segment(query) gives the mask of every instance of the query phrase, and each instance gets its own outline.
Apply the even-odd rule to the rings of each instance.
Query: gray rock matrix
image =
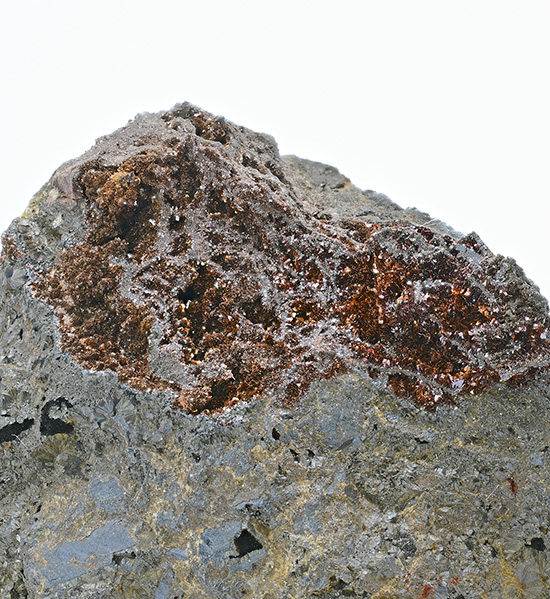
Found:
[[[381,194],[356,189],[337,169],[291,156],[280,157],[274,140],[184,104],[159,114],[143,114],[112,135],[100,139],[86,155],[62,166],[4,235],[0,279],[0,598],[306,599],[370,598],[463,599],[550,598],[550,395],[546,338],[549,306],[513,261],[493,256],[475,236],[464,237],[424,213],[401,209]],[[356,222],[368,223],[380,240],[393,227],[388,252],[405,252],[401,232],[415,243],[410,256],[456,256],[478,293],[493,297],[498,286],[504,296],[499,324],[483,307],[473,329],[459,333],[472,339],[458,343],[439,316],[437,338],[446,335],[452,350],[454,374],[434,374],[428,361],[417,372],[397,354],[407,354],[397,340],[391,354],[353,354],[356,316],[348,316],[351,300],[314,318],[305,312],[295,338],[288,322],[295,318],[284,294],[273,291],[257,305],[273,302],[272,319],[242,320],[247,340],[279,326],[268,344],[282,344],[276,368],[262,370],[263,386],[252,387],[246,352],[238,354],[245,370],[239,387],[230,351],[220,359],[215,346],[193,337],[193,352],[205,352],[201,364],[186,357],[193,331],[168,338],[170,303],[164,302],[146,336],[145,364],[139,366],[122,338],[114,343],[108,368],[74,348],[103,343],[98,331],[80,338],[70,309],[76,300],[70,284],[61,297],[41,292],[61,271],[62,257],[87,243],[101,209],[101,186],[96,200],[84,199],[81,173],[106,169],[112,182],[140,199],[136,177],[118,168],[130,160],[183,144],[195,173],[217,159],[240,164],[223,184],[245,197],[245,168],[260,191],[268,188],[315,222],[332,223],[326,237],[341,244],[372,243]],[[110,261],[123,273],[114,290],[141,310],[153,310],[124,277],[139,271],[153,245],[163,257],[175,243],[142,228]],[[160,212],[139,222],[162,222],[167,230],[189,212],[155,197]],[[197,280],[181,277],[178,300],[189,324],[192,303],[200,305]],[[184,249],[206,268],[206,243],[197,232]],[[418,262],[416,288],[451,287],[425,272]],[[338,340],[332,353],[306,353],[317,338],[325,347],[332,335]],[[120,230],[94,242],[120,246]],[[194,192],[199,198],[209,184],[205,169]],[[291,293],[307,293],[298,280]],[[313,294],[318,307],[332,302]],[[121,226],[120,213],[111,213],[114,225]],[[220,375],[221,364],[228,364],[232,373]],[[485,354],[475,344],[491,341]],[[477,283],[486,269],[492,280]],[[511,341],[495,346],[499,334]],[[287,395],[303,384],[306,392]],[[405,292],[394,303],[403,306]]]

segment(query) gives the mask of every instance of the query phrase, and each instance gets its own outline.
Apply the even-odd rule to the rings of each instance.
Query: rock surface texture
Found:
[[[465,236],[415,210],[403,210],[381,194],[360,191],[334,168],[278,153],[274,139],[230,123],[185,103],[164,113],[141,115],[112,135],[99,139],[91,151],[61,167],[4,235],[0,281],[0,598],[319,599],[357,598],[486,599],[550,597],[550,322],[547,302],[512,260],[493,255],[475,234]]]

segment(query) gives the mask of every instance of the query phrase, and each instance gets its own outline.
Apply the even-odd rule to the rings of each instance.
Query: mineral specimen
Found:
[[[118,141],[117,156],[105,159],[114,141],[105,138],[87,155],[58,173],[52,185],[62,189],[64,201],[81,203],[86,215],[84,238],[62,249],[52,267],[40,270],[33,286],[36,295],[51,305],[60,322],[61,347],[87,370],[114,370],[121,381],[141,390],[171,389],[179,393],[179,403],[190,412],[215,411],[242,401],[275,395],[288,405],[306,393],[312,381],[349,370],[354,359],[363,360],[392,392],[431,407],[461,393],[478,392],[494,382],[524,377],[550,364],[547,313],[540,299],[534,299],[532,288],[520,282],[514,264],[492,254],[475,235],[460,237],[439,233],[405,218],[381,219],[379,214],[335,214],[326,210],[298,186],[275,154],[271,140],[257,136],[251,146],[242,130],[186,104],[160,117],[156,133]],[[342,179],[335,188],[344,190],[350,184]]]
[[[4,235],[0,272],[0,597],[292,598],[393,597],[550,597],[548,538],[550,519],[549,317],[547,303],[513,260],[494,255],[475,234],[463,236],[416,210],[403,210],[379,193],[358,190],[334,168],[293,157],[280,157],[274,141],[185,103],[157,115],[143,114],[112,135],[99,139],[91,151],[61,167]]]

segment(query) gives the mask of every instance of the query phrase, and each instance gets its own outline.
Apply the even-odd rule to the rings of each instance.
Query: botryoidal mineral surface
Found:
[[[359,190],[334,168],[278,153],[274,140],[184,103],[162,113],[143,114],[58,170],[4,235],[0,271],[0,598],[306,599],[373,598],[501,599],[550,597],[550,322],[547,303],[513,260],[494,255],[474,233],[464,236],[417,210],[403,210],[382,194]]]

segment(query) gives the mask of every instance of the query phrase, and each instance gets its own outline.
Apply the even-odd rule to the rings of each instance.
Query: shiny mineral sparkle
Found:
[[[199,110],[165,112],[165,127],[180,130],[183,121],[192,122],[195,131],[153,150],[148,149],[106,166],[97,160],[83,164],[76,176],[77,200],[86,203],[89,227],[84,241],[62,250],[53,268],[40,274],[33,291],[57,313],[62,346],[87,370],[115,370],[120,380],[140,390],[173,390],[179,406],[192,413],[220,411],[236,403],[273,395],[287,405],[295,404],[314,382],[360,366],[394,394],[430,408],[485,390],[495,382],[524,380],[550,363],[547,312],[534,305],[526,285],[510,263],[492,254],[474,234],[457,239],[405,221],[381,223],[316,216],[302,207],[309,200],[286,179],[283,161],[264,161],[241,149],[238,160],[228,153],[236,127]],[[163,378],[155,364],[164,361],[178,364],[178,377]]]

